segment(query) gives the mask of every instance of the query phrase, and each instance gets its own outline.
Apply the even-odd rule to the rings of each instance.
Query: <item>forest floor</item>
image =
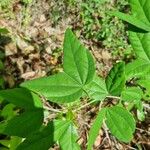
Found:
[[[4,63],[5,67],[4,76],[7,88],[17,87],[21,82],[53,74],[62,70],[62,57],[63,55],[62,48],[65,30],[70,27],[84,44],[94,55],[96,62],[97,73],[102,77],[106,76],[111,68],[113,63],[122,59],[128,62],[134,58],[131,47],[128,43],[127,35],[123,23],[116,18],[112,18],[106,14],[106,10],[116,9],[120,9],[122,10],[127,9],[127,3],[123,0],[121,3],[116,0],[110,1],[102,5],[94,2],[90,4],[81,0],[77,3],[73,0],[72,1],[62,0],[33,0],[32,3],[25,4],[19,0],[13,0],[15,1],[0,10],[0,27],[6,27],[10,32],[8,36],[4,36],[0,42],[0,50],[5,52],[5,58]],[[145,109],[146,118],[144,122],[139,122],[137,125],[136,132],[132,141],[128,144],[117,141],[109,132],[108,130],[104,125],[95,143],[95,150],[128,150],[133,149],[146,150],[150,149],[150,119],[149,110]],[[98,105],[92,105],[78,112],[79,132],[80,137],[79,142],[83,150],[85,149],[87,141],[87,137],[89,129],[98,111]],[[60,149],[56,145],[54,149]],[[84,105],[87,102],[83,101]],[[100,22],[96,23],[98,19]]]

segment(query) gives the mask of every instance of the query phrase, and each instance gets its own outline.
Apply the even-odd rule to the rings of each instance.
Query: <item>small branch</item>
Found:
[[[78,111],[90,105],[95,102],[97,101],[95,100],[91,101],[90,102],[85,104],[85,105],[82,106],[77,109],[74,110],[74,112]]]
[[[142,129],[141,128],[137,128],[136,126],[136,129],[142,132],[146,132],[146,133],[150,134],[150,132]]]
[[[46,106],[44,106],[44,110],[45,109],[49,111],[51,111],[57,113],[61,113],[62,111],[56,109],[50,108]]]
[[[122,98],[115,96],[106,96],[106,98],[119,99],[120,100]]]
[[[111,148],[112,143],[109,136],[108,129],[105,122],[103,122],[104,128],[103,128],[105,132],[106,136],[106,137],[108,140],[108,142]]]
[[[148,104],[143,104],[144,107],[150,110],[150,108]]]

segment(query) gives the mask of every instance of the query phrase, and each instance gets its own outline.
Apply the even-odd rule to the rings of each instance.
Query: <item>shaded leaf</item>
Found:
[[[48,150],[50,147],[51,146],[54,144],[53,137],[54,127],[52,122],[51,122],[46,126],[42,129],[42,130],[35,133],[26,138],[17,148],[16,150],[42,150],[40,149],[44,150]]]
[[[4,65],[2,61],[0,59],[0,71],[4,69]]]
[[[39,97],[39,96],[24,88],[14,88],[16,89],[12,89],[2,90],[0,92],[0,98],[3,99],[4,99],[13,104],[22,108],[29,109],[42,108],[42,103]]]
[[[32,111],[24,112],[24,113],[18,116],[16,116],[10,120],[3,123],[0,123],[0,129],[1,127],[0,133],[6,134],[9,135],[17,136],[21,137],[25,137],[29,135],[33,132],[40,128],[41,124],[42,126],[43,120],[43,110],[41,109],[35,109]]]
[[[49,124],[42,129],[42,130],[32,134],[24,141],[18,146],[17,150],[35,150],[33,149],[40,150],[48,150],[53,144],[61,139],[62,140],[67,137],[68,139],[64,142],[69,143],[71,143],[67,141],[70,141],[69,137],[68,137],[71,131],[69,129],[70,125],[70,121],[60,120],[54,120],[54,121],[47,123]],[[64,134],[65,136],[67,132],[67,136],[64,137]],[[74,144],[73,142],[72,144]]]

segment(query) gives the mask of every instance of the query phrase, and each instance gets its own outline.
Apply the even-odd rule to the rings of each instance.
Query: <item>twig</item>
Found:
[[[112,144],[108,133],[107,127],[105,123],[106,122],[103,122],[105,134],[106,134],[106,138],[107,138],[110,146],[110,148]]]
[[[146,133],[150,134],[150,132],[137,127],[136,128],[136,129],[142,132],[146,132]]]
[[[150,110],[150,109],[149,105],[145,104],[143,104],[144,107]]]
[[[45,109],[49,111],[51,111],[57,113],[61,113],[62,111],[56,109],[50,108],[46,106],[44,106],[44,110]]]
[[[127,147],[132,150],[137,150],[137,149],[132,147],[128,145],[124,145]]]
[[[82,106],[77,109],[74,110],[74,112],[78,111],[90,105],[95,102],[97,101],[95,100],[91,101],[90,102],[85,104],[85,105]]]
[[[115,96],[106,96],[106,98],[108,98],[119,99],[120,100],[122,98]]]

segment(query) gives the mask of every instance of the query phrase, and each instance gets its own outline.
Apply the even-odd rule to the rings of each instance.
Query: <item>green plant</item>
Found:
[[[149,42],[150,38],[150,17],[149,19],[150,10],[148,9],[150,6],[150,1],[146,0],[140,0],[142,1],[136,0],[129,0],[129,3],[131,7],[131,11],[130,14],[131,15],[116,11],[110,12],[110,14],[118,17],[126,22],[128,22],[128,29],[129,39],[132,46],[136,55],[136,59],[134,60],[126,66],[126,69],[127,79],[129,79],[133,78],[134,80],[134,84],[137,85],[141,86],[146,89],[145,90],[143,98],[147,100],[149,99],[149,88],[148,83],[150,68],[150,46]]]
[[[4,82],[3,73],[4,67],[3,60],[5,56],[4,52],[2,51],[0,51],[0,89],[4,89]],[[5,28],[0,28],[0,38],[2,34],[3,35],[9,33],[9,31]]]
[[[4,0],[0,2],[0,8],[9,8],[7,7],[11,5],[9,4],[13,2],[10,0]]]
[[[125,59],[130,56],[132,59],[132,49],[130,45],[128,44],[126,36],[125,28],[123,23],[117,18],[111,17],[113,16],[108,15],[108,12],[113,9],[114,10],[124,10],[128,5],[129,4],[125,0],[112,2],[111,0],[90,0],[90,2],[88,0],[82,1],[80,11],[82,27],[81,26],[82,34],[86,39],[89,39],[95,42],[102,47],[110,51],[114,57],[118,57],[125,58]],[[128,53],[126,53],[127,51],[128,49]]]
[[[21,0],[23,3],[28,4],[32,3],[33,0]]]
[[[76,117],[76,112],[90,104],[101,101],[102,104],[104,100],[115,100],[116,105],[105,105],[101,107],[90,131],[87,149],[91,150],[95,140],[104,121],[105,122],[111,133],[121,141],[128,142],[132,140],[135,129],[135,120],[133,116],[130,112],[135,105],[140,112],[143,111],[143,107],[141,99],[143,92],[139,87],[126,86],[125,82],[129,82],[128,67],[123,61],[118,63],[113,66],[105,80],[97,76],[95,72],[95,67],[93,58],[90,52],[82,45],[80,43],[70,29],[65,32],[63,66],[64,71],[54,75],[22,83],[20,88],[4,90],[0,91],[0,96],[3,101],[7,101],[16,106],[16,110],[20,110],[15,117],[3,120],[0,124],[0,133],[2,133],[11,136],[17,136],[25,139],[17,148],[17,150],[30,150],[37,149],[35,150],[47,149],[57,142],[60,145],[61,149],[81,149],[77,141],[78,139]],[[43,123],[45,119],[46,112],[41,101],[44,98],[61,106],[63,105],[62,109],[58,110],[49,109],[56,112],[56,116],[54,120],[50,120],[47,124]],[[80,104],[80,98],[88,96],[90,99],[89,103],[79,108],[74,107],[75,101]]]

